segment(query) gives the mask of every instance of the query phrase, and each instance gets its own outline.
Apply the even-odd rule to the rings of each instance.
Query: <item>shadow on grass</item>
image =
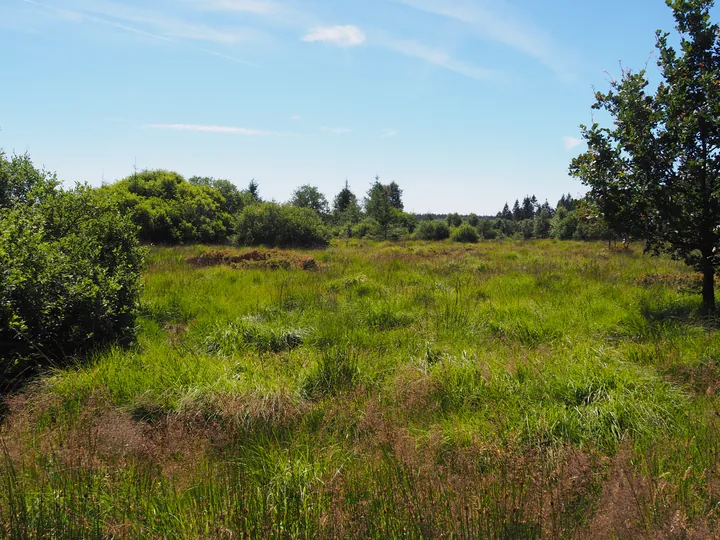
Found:
[[[650,326],[663,326],[669,323],[674,323],[692,326],[699,326],[709,330],[714,330],[720,328],[720,311],[708,314],[703,309],[702,303],[696,296],[678,301],[666,302],[650,301],[646,300],[640,303],[640,314]]]

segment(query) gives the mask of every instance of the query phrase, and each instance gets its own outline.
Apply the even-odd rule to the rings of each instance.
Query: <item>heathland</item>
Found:
[[[103,349],[76,365],[56,367],[8,399],[0,434],[0,535],[12,537],[69,537],[232,538],[238,537],[491,538],[707,537],[718,533],[720,439],[717,396],[720,347],[717,318],[701,316],[701,278],[679,262],[643,255],[641,248],[611,249],[604,243],[561,241],[407,242],[388,243],[334,239],[326,250],[294,251],[206,247],[151,248],[143,275],[136,344]]]

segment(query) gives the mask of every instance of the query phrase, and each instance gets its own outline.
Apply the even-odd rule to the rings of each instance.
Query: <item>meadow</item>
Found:
[[[335,240],[327,250],[286,252],[208,247],[151,248],[145,273],[138,342],[129,348],[111,348],[69,368],[52,370],[6,400],[0,436],[0,535],[8,537],[289,538],[704,538],[717,535],[720,497],[719,339],[717,319],[700,316],[700,279],[680,262],[643,255],[641,248],[613,249],[602,243],[545,240],[459,243]]]

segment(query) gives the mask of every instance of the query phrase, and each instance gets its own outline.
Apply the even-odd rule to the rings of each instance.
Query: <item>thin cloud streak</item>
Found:
[[[200,48],[201,51],[214,56],[237,63],[253,67],[258,67],[258,66],[250,62],[236,58],[235,57],[205,48]]]
[[[386,129],[381,133],[381,138],[389,138],[394,137],[398,135],[398,131],[394,129]]]
[[[481,37],[499,42],[537,60],[561,77],[570,77],[572,73],[572,61],[565,50],[553,42],[551,36],[530,23],[522,20],[517,13],[511,12],[507,7],[502,11],[490,9],[488,1],[474,2],[463,0],[452,2],[445,0],[396,0],[397,2],[418,10],[452,19],[467,24]]]
[[[149,129],[172,131],[185,131],[205,133],[228,134],[250,136],[276,136],[281,134],[268,131],[231,126],[205,125],[195,124],[149,124],[142,127]]]
[[[81,4],[83,12],[92,13],[110,19],[142,25],[152,32],[160,35],[182,39],[211,42],[225,44],[232,44],[248,40],[251,33],[245,30],[231,30],[219,29],[191,22],[159,12],[104,0],[94,0],[90,2],[85,2]]]
[[[79,22],[89,22],[113,27],[124,31],[167,42],[174,42],[170,38],[125,25],[77,11],[75,11],[31,0],[21,0],[25,3],[33,5],[44,9],[51,10],[58,14],[66,21]]]
[[[502,73],[496,70],[482,68],[471,63],[455,59],[450,56],[446,53],[433,49],[423,44],[417,42],[406,40],[386,40],[381,44],[385,47],[398,53],[424,61],[447,70],[452,71],[470,78],[481,80],[496,80],[502,77]]]

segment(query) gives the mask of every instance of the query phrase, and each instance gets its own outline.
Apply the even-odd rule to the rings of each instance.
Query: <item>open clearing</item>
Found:
[[[50,373],[7,401],[0,464],[0,534],[15,537],[373,537],[501,537],[708,537],[717,533],[716,506],[720,502],[718,408],[720,338],[715,320],[701,319],[698,278],[680,263],[643,256],[639,249],[610,251],[605,244],[566,242],[485,242],[475,245],[412,242],[395,244],[335,240],[329,250],[287,253],[228,249],[198,257],[212,248],[152,248],[146,272],[139,342],[130,350],[112,349],[77,367]]]

